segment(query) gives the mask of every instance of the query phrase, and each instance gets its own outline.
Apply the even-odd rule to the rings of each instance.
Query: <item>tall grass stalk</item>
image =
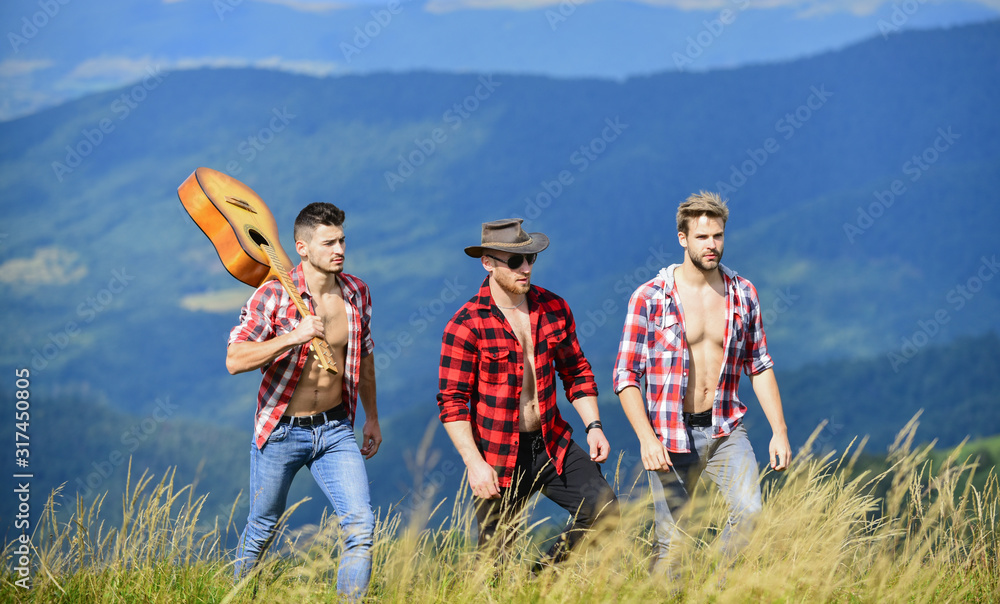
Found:
[[[936,467],[931,457],[932,445],[913,447],[914,420],[901,432],[884,465],[875,470],[859,468],[863,443],[841,455],[812,453],[816,431],[785,474],[764,474],[764,509],[745,549],[735,559],[722,557],[714,538],[727,517],[726,505],[713,487],[697,492],[682,521],[679,578],[669,580],[646,571],[653,554],[652,512],[647,486],[623,483],[633,468],[614,467],[615,489],[624,496],[618,513],[597,528],[567,562],[533,576],[529,569],[544,548],[531,535],[545,519],[532,521],[531,508],[516,520],[519,535],[504,557],[491,550],[477,551],[472,500],[466,485],[455,495],[405,514],[391,508],[378,517],[372,581],[366,600],[382,602],[915,602],[1000,602],[1000,571],[997,520],[1000,487],[992,467],[978,489],[972,479],[983,470],[956,450]],[[100,519],[106,496],[87,506],[78,498],[69,521],[58,521],[59,491],[52,493],[33,538],[35,567],[31,591],[14,586],[15,575],[7,570],[0,593],[2,602],[336,602],[335,581],[341,539],[335,518],[324,517],[318,525],[292,532],[284,530],[253,574],[236,586],[232,580],[232,552],[224,548],[234,518],[202,519],[204,499],[187,486],[176,490],[171,472],[155,483],[145,472],[122,494],[122,525],[108,528]],[[428,438],[417,460],[432,460]],[[4,548],[9,561],[13,543]]]

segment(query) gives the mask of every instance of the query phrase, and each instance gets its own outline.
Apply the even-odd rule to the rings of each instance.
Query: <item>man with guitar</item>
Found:
[[[378,420],[371,330],[371,299],[366,283],[343,271],[345,253],[344,212],[331,203],[311,203],[300,212],[294,224],[295,247],[302,261],[290,274],[292,283],[313,314],[303,318],[278,280],[268,280],[256,290],[241,311],[240,322],[230,334],[225,366],[233,374],[259,369],[264,373],[259,391],[251,456],[250,513],[236,553],[235,572],[237,581],[247,574],[269,546],[285,508],[288,491],[294,475],[305,465],[329,499],[344,534],[344,548],[338,569],[337,592],[350,598],[363,596],[370,582],[374,521],[364,460],[376,454],[382,439]],[[327,342],[335,362],[325,371],[309,351],[313,338]],[[362,447],[356,443],[353,426],[358,396],[365,410]]]

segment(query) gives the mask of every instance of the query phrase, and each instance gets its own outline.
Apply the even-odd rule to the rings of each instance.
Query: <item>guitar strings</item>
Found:
[[[278,255],[279,240],[276,244],[270,241],[265,235],[266,230],[258,220],[259,214],[252,204],[241,199],[235,198],[250,207],[248,221],[257,234],[266,244],[266,248],[251,237],[251,239],[268,258],[270,267],[301,314],[306,315],[313,315],[308,306],[301,297],[290,275],[290,267],[285,267]],[[330,368],[335,374],[337,371],[336,362],[326,342],[317,337],[313,339],[313,351],[316,357],[324,366]],[[266,208],[263,201],[258,199],[259,203]],[[277,235],[277,226],[273,229]],[[287,277],[287,284],[282,277]]]

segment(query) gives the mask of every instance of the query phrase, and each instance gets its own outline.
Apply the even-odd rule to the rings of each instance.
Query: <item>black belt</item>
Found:
[[[699,413],[694,413],[684,412],[683,415],[684,420],[687,425],[693,427],[712,427],[712,409],[707,410]]]
[[[306,416],[282,416],[279,421],[279,424],[289,424],[294,427],[312,427],[322,425],[330,421],[343,420],[348,418],[348,412],[345,404],[341,404],[333,408],[318,414]]]

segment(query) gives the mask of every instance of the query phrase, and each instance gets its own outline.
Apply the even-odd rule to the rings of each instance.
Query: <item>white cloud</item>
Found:
[[[247,287],[242,287],[198,294],[193,294],[186,296],[180,300],[180,306],[187,310],[195,312],[226,313],[240,309],[252,293],[251,289]]]
[[[689,11],[714,11],[726,8],[767,9],[788,8],[798,10],[800,17],[810,17],[845,12],[860,16],[870,15],[883,4],[890,4],[892,0],[628,0],[640,3]],[[435,14],[461,10],[533,10],[547,8],[568,2],[578,5],[602,0],[428,0],[424,9]],[[1000,10],[1000,0],[972,0],[988,7]]]
[[[353,5],[348,3],[294,0],[255,0],[261,2],[281,5],[296,11],[312,13],[323,13],[352,7]]]
[[[30,60],[6,59],[0,63],[0,77],[8,78],[28,75],[36,71],[49,68],[54,66],[54,62],[50,60]]]
[[[124,82],[139,79],[146,75],[149,69],[157,67],[161,65],[148,55],[141,57],[111,56],[103,55],[99,57],[88,59],[77,65],[64,79],[79,83],[111,81],[109,82]]]
[[[268,69],[317,77],[321,77],[344,71],[342,67],[338,62],[307,60],[291,60],[276,56],[257,59],[250,59],[238,57],[189,57],[160,63],[165,70],[187,70],[205,68],[247,68]]]
[[[86,60],[74,68],[66,77],[64,83],[69,88],[93,82],[106,82],[116,85],[123,85],[146,76],[151,70],[162,71],[195,69],[207,67],[212,68],[249,68],[269,69],[322,77],[342,70],[337,62],[323,61],[286,59],[279,56],[251,59],[240,57],[212,56],[202,57],[188,57],[176,59],[156,59],[147,55],[140,58],[121,56],[105,56]]]
[[[79,262],[79,254],[56,247],[43,247],[35,250],[34,256],[30,258],[17,258],[9,260],[0,266],[0,282],[23,287],[32,287],[42,285],[63,285],[80,281],[88,272],[87,267]]]
[[[280,5],[300,12],[315,13],[324,13],[349,8],[357,5],[350,2],[337,2],[318,0],[253,0],[257,2]],[[166,4],[171,4],[181,2],[186,0],[162,0]]]

